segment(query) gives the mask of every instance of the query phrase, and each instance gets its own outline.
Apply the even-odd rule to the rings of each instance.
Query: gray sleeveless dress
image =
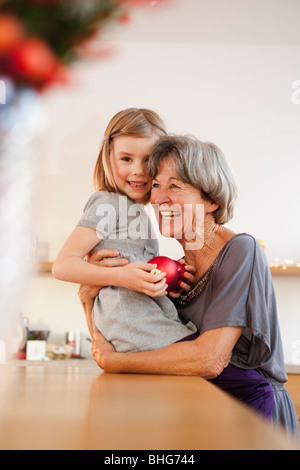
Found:
[[[153,298],[141,293],[133,291],[120,287],[103,287],[94,302],[93,317],[94,328],[100,331],[108,341],[112,342],[117,352],[134,352],[158,349],[181,340],[198,331],[192,322],[182,323],[173,302],[166,296]],[[144,207],[125,196],[105,191],[93,193],[85,207],[83,215],[77,225],[92,228],[104,235],[103,239],[94,247],[94,251],[100,249],[117,249],[120,253],[119,258],[126,258],[131,262],[137,261],[146,263],[153,257],[158,255],[158,241],[147,213]]]

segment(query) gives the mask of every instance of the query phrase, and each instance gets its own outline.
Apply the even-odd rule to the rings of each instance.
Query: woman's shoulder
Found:
[[[217,257],[213,271],[214,275],[213,280],[219,279],[222,283],[227,282],[232,283],[232,279],[234,279],[236,284],[239,285],[244,282],[248,283],[249,280],[254,274],[260,276],[269,276],[270,272],[268,261],[264,251],[261,245],[252,235],[245,233],[241,233],[234,236],[227,242]]]
[[[245,233],[238,233],[231,238],[225,245],[221,253],[222,257],[233,257],[236,259],[249,259],[249,261],[253,261],[254,257],[265,259],[265,254],[262,247],[258,241],[251,234]]]
[[[255,247],[257,241],[256,240],[251,234],[245,233],[238,233],[233,236],[227,243],[228,247],[233,247],[237,249],[251,249]]]

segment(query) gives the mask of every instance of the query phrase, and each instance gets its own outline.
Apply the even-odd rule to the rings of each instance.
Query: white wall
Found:
[[[300,106],[292,102],[292,83],[300,77],[300,45],[222,44],[124,42],[116,45],[117,54],[93,64],[81,64],[74,74],[75,83],[66,89],[55,89],[43,97],[49,119],[47,134],[41,148],[40,186],[37,201],[37,218],[34,233],[41,243],[48,242],[48,259],[52,261],[65,239],[79,218],[84,205],[92,190],[92,174],[102,135],[109,119],[118,111],[127,107],[149,107],[157,111],[164,119],[170,132],[191,133],[203,140],[211,140],[223,149],[235,173],[239,190],[239,197],[234,220],[228,225],[237,232],[245,231],[265,240],[270,263],[277,257],[281,263],[285,258],[300,262],[299,232],[300,228],[299,206],[300,142],[299,136]],[[55,338],[61,338],[68,329],[80,329],[84,337],[87,333],[82,312],[76,296],[76,286],[56,281],[45,275],[33,279],[24,312],[30,319],[32,327],[42,325],[50,328]],[[293,343],[300,339],[299,278],[275,280],[287,363],[292,363]],[[177,257],[176,243],[162,242],[161,252]]]

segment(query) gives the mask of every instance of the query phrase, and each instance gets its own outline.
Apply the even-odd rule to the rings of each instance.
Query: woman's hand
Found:
[[[98,266],[107,267],[120,267],[125,266],[129,263],[127,259],[116,258],[119,254],[118,250],[107,249],[99,250],[92,254],[88,254],[86,257],[86,261],[90,263]],[[98,294],[101,288],[101,286],[80,285],[78,291],[78,295],[82,304],[93,303],[95,298]]]
[[[108,354],[115,353],[115,350],[113,345],[105,339],[103,335],[97,330],[95,330],[93,335],[92,338],[92,343],[91,350],[93,358],[98,365],[101,369],[105,370],[105,358],[106,358]]]
[[[119,273],[120,278],[119,285],[130,290],[143,293],[151,297],[157,297],[167,295],[166,273],[162,272],[158,274],[151,274],[151,271],[157,266],[154,264],[138,262],[133,262],[122,268],[122,269]]]
[[[169,293],[169,297],[176,299],[180,297],[184,292],[189,292],[191,289],[196,280],[194,274],[196,273],[196,269],[194,266],[190,265],[185,265],[185,271],[184,276],[186,280],[186,282],[181,281],[180,284],[181,289],[177,291],[172,291]],[[179,261],[180,264],[185,264],[185,262],[184,258],[180,260]]]
[[[91,337],[93,337],[93,326],[92,315],[94,300],[98,294],[102,286],[80,285],[78,291],[78,295],[84,310],[87,324]],[[103,249],[97,251],[93,254],[88,254],[86,257],[87,262],[98,266],[107,267],[118,267],[125,266],[129,263],[127,259],[116,258],[120,253],[116,250]]]

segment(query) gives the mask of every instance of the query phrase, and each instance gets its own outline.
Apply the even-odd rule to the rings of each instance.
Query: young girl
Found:
[[[53,276],[61,280],[83,284],[108,286],[101,289],[94,303],[93,316],[93,328],[101,331],[105,338],[120,352],[131,352],[153,350],[182,340],[196,333],[196,327],[191,323],[184,325],[179,319],[176,308],[166,295],[165,272],[155,275],[150,272],[156,266],[147,262],[158,254],[158,239],[154,237],[151,223],[143,206],[150,201],[151,182],[147,169],[147,162],[151,151],[158,138],[166,133],[163,123],[157,114],[150,110],[132,108],[120,112],[111,120],[105,132],[94,174],[94,184],[96,191],[90,198],[85,207],[83,215],[59,254],[53,266]],[[100,267],[83,261],[86,254],[103,248],[108,249],[118,249],[121,258],[128,258],[129,264],[122,267]]]

